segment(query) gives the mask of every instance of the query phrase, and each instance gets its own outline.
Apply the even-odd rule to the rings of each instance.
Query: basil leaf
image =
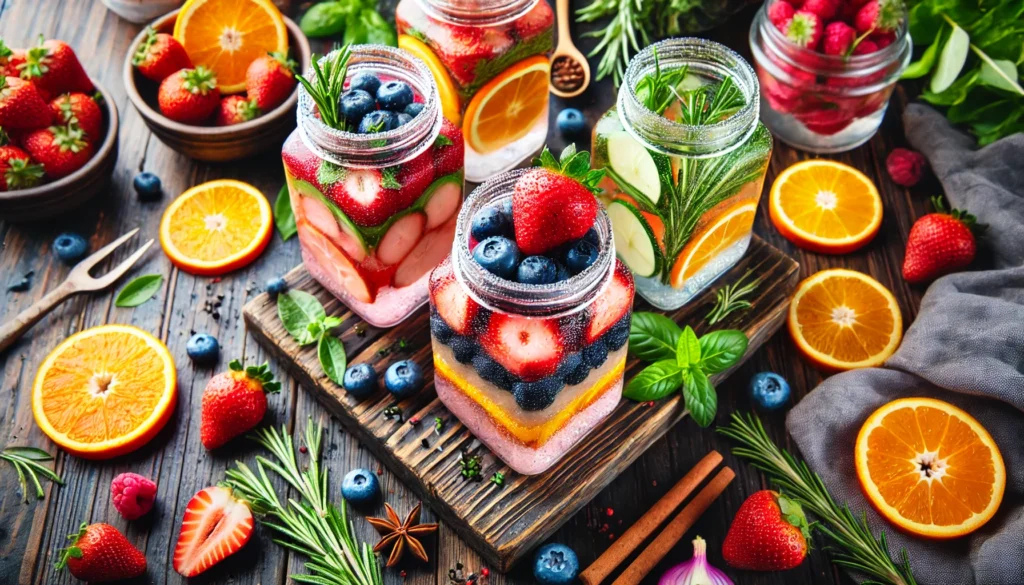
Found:
[[[328,331],[340,325],[343,321],[343,319],[335,316],[327,316],[322,322],[322,327],[324,331]]]
[[[293,290],[278,295],[277,307],[279,317],[284,327],[300,345],[306,345],[315,342],[316,338],[310,334],[308,329],[311,323],[317,323],[326,318],[325,310],[317,299],[312,295],[303,291]]]
[[[983,60],[978,80],[985,85],[1022,95],[1024,94],[1017,80],[1019,78],[1016,65],[1012,61],[1000,59]]]
[[[692,367],[685,371],[683,389],[683,394],[686,407],[689,411],[691,416],[698,425],[706,428],[714,421],[717,410],[717,394],[708,377],[700,367]]]
[[[281,188],[274,204],[273,214],[276,227],[283,241],[287,241],[297,233],[297,228],[287,184]]]
[[[682,369],[699,362],[701,358],[701,347],[698,339],[694,331],[690,326],[686,326],[679,339],[676,348],[676,357],[677,363]]]
[[[722,372],[738,362],[744,355],[748,346],[748,337],[740,330],[718,330],[702,336],[699,341],[701,349],[701,356],[700,365],[706,373],[711,374]]]
[[[676,323],[662,314],[649,312],[635,312],[632,317],[629,339],[629,353],[637,358],[647,362],[654,362],[662,360],[674,360],[676,356],[676,348],[682,331]]]
[[[328,378],[333,382],[339,386],[343,384],[343,377],[347,364],[347,356],[342,342],[336,337],[329,335],[322,335],[319,339],[317,351],[320,364]]]
[[[648,366],[633,378],[628,384],[623,394],[627,398],[642,402],[657,400],[670,395],[677,390],[682,382],[682,371],[673,360],[663,360]]]
[[[138,277],[129,282],[119,293],[115,300],[115,306],[120,307],[135,307],[140,305],[151,298],[154,294],[160,290],[162,282],[163,275],[153,274]]]
[[[351,0],[332,0],[313,5],[300,19],[300,27],[303,33],[310,37],[321,37],[330,36],[340,33],[344,28],[346,18],[359,7],[359,3]]]
[[[943,34],[940,32],[924,52],[918,61],[909,65],[901,75],[901,79],[913,79],[922,77],[931,71],[937,59],[939,49],[945,39]]]

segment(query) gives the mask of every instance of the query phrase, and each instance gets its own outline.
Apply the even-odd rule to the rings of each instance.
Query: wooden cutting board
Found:
[[[435,394],[427,308],[423,308],[393,329],[380,329],[367,325],[312,279],[301,265],[285,276],[290,288],[310,292],[322,302],[328,314],[345,317],[337,332],[345,346],[350,363],[369,362],[381,374],[395,359],[415,359],[424,369],[428,384],[417,396],[397,403],[383,390],[368,400],[357,401],[323,375],[314,346],[299,347],[280,324],[274,299],[265,293],[255,298],[242,309],[249,331],[309,391],[331,410],[348,430],[362,442],[493,567],[503,572],[543,541],[642,454],[686,413],[679,395],[650,405],[624,400],[603,423],[546,473],[526,477],[511,471],[448,412]],[[748,357],[782,325],[798,275],[798,263],[755,236],[744,259],[686,307],[668,314],[678,323],[691,325],[700,334],[709,329],[703,319],[711,307],[716,289],[739,279],[749,267],[763,280],[751,299],[752,309],[732,314],[715,328],[742,329],[749,338]],[[467,481],[461,476],[459,462],[463,453],[482,456],[481,481]],[[641,370],[644,364],[632,359],[626,365],[627,380]],[[503,488],[487,481],[497,470],[506,474]],[[402,419],[385,417],[385,409],[398,404]],[[445,420],[442,432],[434,433],[435,416]],[[638,295],[635,310],[651,310]],[[732,369],[711,377],[716,384],[730,374]]]

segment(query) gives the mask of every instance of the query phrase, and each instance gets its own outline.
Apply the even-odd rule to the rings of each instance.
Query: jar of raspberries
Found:
[[[879,127],[895,84],[911,60],[912,45],[907,26],[907,12],[901,0],[768,0],[752,22],[749,39],[761,87],[761,119],[775,137],[800,149],[818,153],[831,153],[847,151],[869,140]]]

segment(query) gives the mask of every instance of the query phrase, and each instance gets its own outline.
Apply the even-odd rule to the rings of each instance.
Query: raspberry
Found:
[[[820,20],[824,22],[828,21],[834,18],[838,11],[840,3],[836,0],[807,0],[802,5],[801,10],[814,13],[819,16]]]
[[[146,514],[152,508],[154,504],[157,485],[149,479],[134,473],[122,473],[114,478],[111,484],[111,493],[114,506],[123,517],[128,520],[134,520]]]
[[[918,152],[902,148],[896,148],[887,156],[886,165],[889,174],[894,183],[907,187],[915,186],[921,179],[927,162],[924,156]]]
[[[895,42],[896,36],[894,32],[882,32],[880,33],[875,33],[870,35],[868,39],[874,42],[879,49],[885,48]]]
[[[770,5],[768,9],[768,17],[770,22],[780,31],[785,32],[788,25],[795,12],[793,5],[783,0],[777,0]]]
[[[825,54],[840,56],[845,55],[849,50],[856,38],[856,31],[850,26],[840,21],[836,21],[828,24],[825,29],[822,49]]]
[[[823,35],[823,29],[820,18],[814,13],[805,11],[801,9],[795,13],[789,23],[785,32],[788,39],[799,46],[814,50],[816,49]]]
[[[854,55],[858,55],[869,54],[880,50],[877,44],[869,39],[865,39],[856,45],[851,53]]]

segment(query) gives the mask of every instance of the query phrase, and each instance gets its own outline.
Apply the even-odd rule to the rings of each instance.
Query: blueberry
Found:
[[[580,110],[573,108],[565,108],[557,115],[557,125],[560,133],[564,135],[576,135],[580,134],[585,130],[586,122],[584,117]]]
[[[217,361],[219,354],[219,344],[216,338],[208,334],[202,333],[198,333],[191,336],[186,345],[186,353],[192,361],[198,364],[211,364]]]
[[[417,116],[424,108],[424,103],[414,102],[405,107],[403,111],[405,113],[412,117]]]
[[[348,367],[343,376],[343,386],[347,392],[357,399],[361,399],[369,396],[376,390],[378,382],[377,374],[374,368],[370,364],[362,363]]]
[[[479,242],[491,236],[502,236],[511,237],[513,232],[511,215],[506,213],[500,206],[490,206],[482,208],[474,214],[471,221],[471,236]]]
[[[516,382],[515,377],[511,374],[502,366],[484,353],[482,351],[472,358],[472,365],[481,378],[507,391],[511,391]]]
[[[134,177],[133,186],[140,200],[145,201],[153,201],[159,199],[162,193],[161,180],[157,175],[149,172],[141,172]]]
[[[367,92],[369,95],[374,96],[381,84],[379,78],[374,74],[367,72],[358,72],[353,75],[349,82],[349,90],[361,90]]]
[[[749,386],[750,394],[756,405],[763,410],[770,411],[779,409],[788,401],[790,394],[790,386],[784,378],[774,372],[759,372],[752,377]]]
[[[602,340],[599,339],[590,345],[583,348],[582,352],[584,360],[590,368],[598,368],[606,361],[608,354],[608,348]]]
[[[579,239],[568,250],[565,256],[565,264],[568,270],[573,274],[578,274],[582,272],[596,261],[599,253],[597,248],[583,239]]]
[[[483,268],[502,278],[511,280],[516,271],[519,259],[519,251],[516,243],[502,236],[491,236],[481,241],[473,250],[473,257]]]
[[[606,332],[603,337],[603,341],[610,351],[614,351],[619,349],[628,342],[631,324],[631,317],[628,315],[621,319]]]
[[[398,399],[403,399],[411,396],[420,390],[424,383],[424,377],[421,368],[417,363],[410,360],[404,360],[393,363],[386,371],[385,376],[385,386],[392,395]]]
[[[573,352],[564,356],[556,371],[556,375],[566,377],[575,371],[583,362],[583,358],[579,352]]]
[[[275,296],[287,291],[287,283],[284,278],[277,277],[267,281],[265,287],[266,292]]]
[[[585,361],[581,360],[580,365],[570,373],[566,374],[564,380],[567,385],[576,385],[581,383],[586,379],[589,374],[591,369]]]
[[[81,236],[75,233],[67,233],[59,234],[53,243],[52,248],[58,258],[68,264],[72,264],[83,258],[88,251],[88,245],[85,239]]]
[[[376,110],[376,104],[372,95],[364,90],[358,89],[350,89],[342,94],[340,100],[340,112],[351,125],[356,125],[369,113]]]
[[[556,282],[566,281],[572,277],[572,273],[567,269],[565,265],[559,262],[555,261],[555,264],[557,269],[556,278]]]
[[[414,97],[412,89],[407,83],[397,80],[393,80],[384,83],[377,89],[376,94],[377,101],[381,107],[394,112],[398,112],[402,110],[413,102]]]
[[[477,350],[476,342],[471,338],[462,336],[453,336],[449,343],[456,360],[461,363],[470,363]]]
[[[534,577],[541,585],[567,585],[574,582],[579,572],[579,563],[576,553],[565,545],[553,543],[540,547],[535,554],[533,571]]]
[[[600,249],[600,238],[595,228],[592,227],[585,233],[582,239],[596,248]]]
[[[412,116],[403,112],[399,112],[401,113],[396,114],[394,118],[395,122],[394,123],[394,128],[400,127],[406,124],[412,120]]]
[[[385,132],[391,129],[394,123],[394,114],[386,110],[374,110],[365,115],[360,122],[358,126],[358,133],[367,134]]]
[[[555,398],[564,385],[563,379],[553,376],[533,382],[518,382],[513,385],[513,395],[520,408],[527,411],[541,410],[549,406],[554,402]]]
[[[380,494],[380,488],[378,479],[374,473],[366,469],[355,469],[346,474],[341,485],[341,490],[342,496],[346,501],[354,506],[361,506],[369,504],[375,501]]]
[[[558,268],[555,262],[549,258],[544,256],[528,256],[519,265],[517,271],[517,278],[518,282],[526,284],[542,285],[552,283],[556,281],[558,274]]]
[[[454,333],[450,326],[436,312],[432,312],[430,318],[430,324],[431,332],[433,335],[440,343],[447,344],[452,337]]]

